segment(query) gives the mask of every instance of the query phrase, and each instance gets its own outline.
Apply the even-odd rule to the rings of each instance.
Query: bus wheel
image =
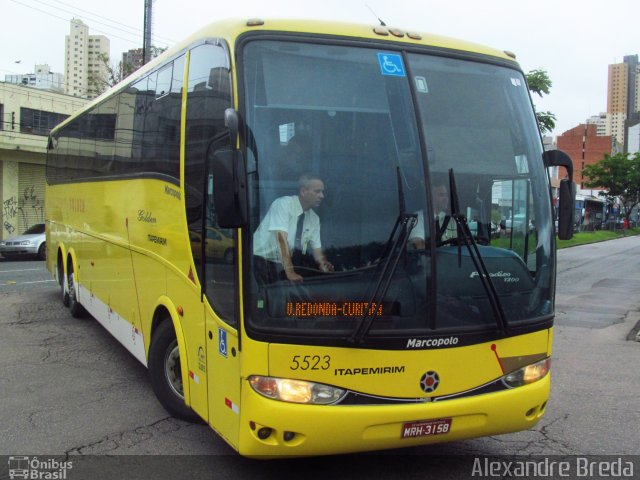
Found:
[[[67,277],[68,295],[68,306],[72,317],[76,318],[80,318],[86,315],[86,311],[79,302],[77,298],[73,267],[71,267]]]
[[[65,280],[64,269],[62,265],[60,258],[57,265],[58,275],[58,280],[61,290],[62,302],[65,307],[69,307],[69,295],[67,291],[65,291],[65,286],[67,283]]]
[[[163,407],[173,416],[190,421],[198,419],[197,415],[185,404],[182,373],[181,371],[180,354],[171,318],[165,318],[157,327],[153,334],[148,357],[148,365],[151,383],[153,390]]]

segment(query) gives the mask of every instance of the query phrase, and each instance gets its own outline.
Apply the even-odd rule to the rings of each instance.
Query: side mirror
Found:
[[[211,159],[207,159],[210,163],[208,170],[212,177],[213,197],[217,223],[222,228],[239,228],[247,225],[246,167],[242,152],[237,149],[240,127],[240,120],[238,112],[232,108],[226,108],[224,115],[225,126],[229,129],[229,144],[215,150]]]
[[[558,219],[558,238],[561,240],[568,240],[572,238],[573,234],[573,230],[575,203],[575,197],[576,193],[575,188],[575,184],[567,179],[563,179],[560,183],[559,196]]]
[[[575,185],[573,182],[573,164],[571,159],[566,153],[559,150],[544,151],[543,158],[545,167],[564,167],[567,171],[567,178],[562,180],[561,179],[559,193],[558,222],[558,237],[562,240],[567,240],[572,238],[573,234],[573,218],[575,207],[575,198],[576,194]]]
[[[242,153],[234,148],[226,146],[215,151],[210,161],[209,171],[213,178],[212,187],[217,222],[220,228],[239,228],[247,225],[247,208],[246,175],[245,164]]]

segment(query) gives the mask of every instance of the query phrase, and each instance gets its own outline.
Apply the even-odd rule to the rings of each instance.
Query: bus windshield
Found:
[[[523,75],[504,61],[494,64],[484,61],[353,46],[267,39],[246,41],[241,55],[243,108],[246,131],[250,218],[249,252],[251,261],[244,271],[249,288],[247,319],[248,333],[280,341],[323,338],[348,340],[365,323],[367,341],[391,337],[441,335],[450,332],[498,332],[487,288],[451,213],[451,203],[456,201],[476,244],[510,328],[538,323],[552,314],[553,245],[549,196],[542,160],[542,148]],[[448,184],[453,175],[457,187],[453,198]],[[295,276],[286,275],[290,259]]]

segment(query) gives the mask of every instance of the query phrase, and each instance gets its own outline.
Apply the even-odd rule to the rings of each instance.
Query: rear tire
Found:
[[[62,302],[65,307],[69,307],[69,295],[67,291],[65,291],[65,287],[67,283],[65,278],[64,269],[61,262],[61,259],[59,259],[57,267],[58,276],[58,280],[61,290]]]
[[[72,266],[69,273],[68,271],[67,280],[68,289],[69,309],[72,317],[77,318],[81,318],[86,316],[86,311],[82,305],[79,302],[77,298],[76,287],[74,280],[74,272]]]
[[[153,334],[149,351],[148,366],[152,388],[158,399],[165,409],[173,416],[188,421],[195,421],[199,419],[196,413],[185,404],[184,397],[183,381],[180,360],[180,354],[174,329],[170,318],[164,318],[156,328]]]

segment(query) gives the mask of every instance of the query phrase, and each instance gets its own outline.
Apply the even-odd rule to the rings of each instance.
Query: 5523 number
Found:
[[[304,371],[309,370],[328,370],[330,367],[331,358],[327,355],[323,356],[315,355],[308,355],[304,356],[296,355],[291,359],[290,369],[294,371],[296,370],[300,370]]]

